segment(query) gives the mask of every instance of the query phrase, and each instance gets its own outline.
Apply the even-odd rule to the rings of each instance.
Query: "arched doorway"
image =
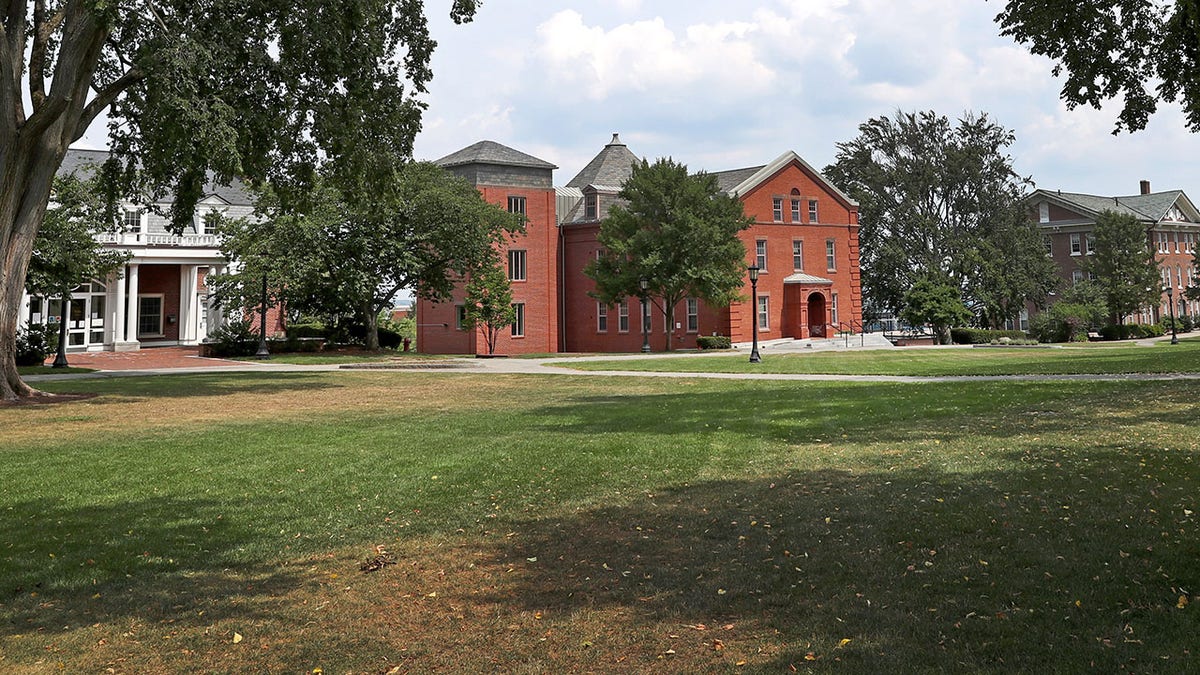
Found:
[[[827,315],[826,300],[823,294],[819,292],[814,292],[809,296],[807,304],[807,310],[809,333],[810,337],[819,338],[823,338],[827,336],[826,331]]]

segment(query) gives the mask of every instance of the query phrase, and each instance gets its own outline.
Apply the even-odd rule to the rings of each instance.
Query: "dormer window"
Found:
[[[598,217],[598,194],[593,193],[585,195],[585,219],[590,220],[596,220]]]

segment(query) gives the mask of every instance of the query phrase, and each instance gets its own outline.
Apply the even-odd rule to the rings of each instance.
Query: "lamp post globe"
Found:
[[[758,323],[757,282],[760,269],[756,264],[748,268],[748,272],[752,287],[752,350],[749,359],[749,363],[758,363],[762,361],[758,350]]]

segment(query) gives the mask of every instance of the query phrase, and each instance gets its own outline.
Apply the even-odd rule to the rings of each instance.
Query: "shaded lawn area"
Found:
[[[761,363],[749,364],[747,351],[701,358],[665,356],[655,359],[612,361],[597,360],[555,362],[557,366],[580,370],[597,371],[611,370],[669,372],[822,374],[923,376],[965,376],[1166,373],[1200,373],[1200,341],[1186,340],[1177,345],[1161,344],[1146,346],[1125,345],[1100,347],[1091,346],[984,348],[898,348],[894,350],[832,351],[808,353],[773,353],[763,349]]]
[[[413,351],[382,350],[375,352],[363,350],[333,350],[326,352],[289,352],[269,355],[269,362],[302,365],[314,365],[343,364],[386,361],[412,361],[453,358],[448,356],[424,354]],[[256,362],[261,360],[253,356],[232,357],[230,360]]]
[[[35,366],[19,366],[18,371],[22,376],[33,375],[52,375],[89,373],[94,372],[94,369],[88,368],[70,366],[62,368],[55,368],[51,366],[43,365]]]
[[[1198,382],[866,384],[390,373],[217,374],[44,384],[48,389],[97,392],[95,399],[57,406],[0,407],[0,664],[16,670],[291,672],[628,672],[926,672],[1185,671],[1194,669],[1200,563],[1196,516]],[[398,561],[372,574],[358,569],[383,545]]]

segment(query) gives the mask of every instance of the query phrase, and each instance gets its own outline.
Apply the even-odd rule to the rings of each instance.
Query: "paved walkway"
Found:
[[[199,357],[195,348],[152,348],[126,353],[103,352],[69,355],[70,365],[97,369],[95,373],[33,375],[23,378],[29,382],[75,379],[217,372],[324,372],[344,370],[386,370],[395,371],[612,376],[648,378],[688,378],[799,381],[903,382],[916,383],[969,381],[1036,381],[1167,380],[1200,379],[1200,373],[1149,374],[1004,375],[990,376],[910,376],[764,373],[705,373],[657,372],[622,370],[621,363],[668,356],[662,353],[625,355],[555,356],[543,358],[503,358],[489,359],[455,358],[442,360],[406,359],[348,364],[299,365],[265,361],[234,361]],[[598,361],[613,361],[613,370],[578,370],[553,364],[565,362]],[[700,359],[733,354],[747,355],[749,349],[731,351],[675,353],[669,356]],[[920,349],[963,349],[971,346],[920,347]],[[796,350],[781,348],[777,353]],[[771,353],[763,349],[764,359]],[[1152,341],[1142,341],[1138,344],[1152,344]]]

